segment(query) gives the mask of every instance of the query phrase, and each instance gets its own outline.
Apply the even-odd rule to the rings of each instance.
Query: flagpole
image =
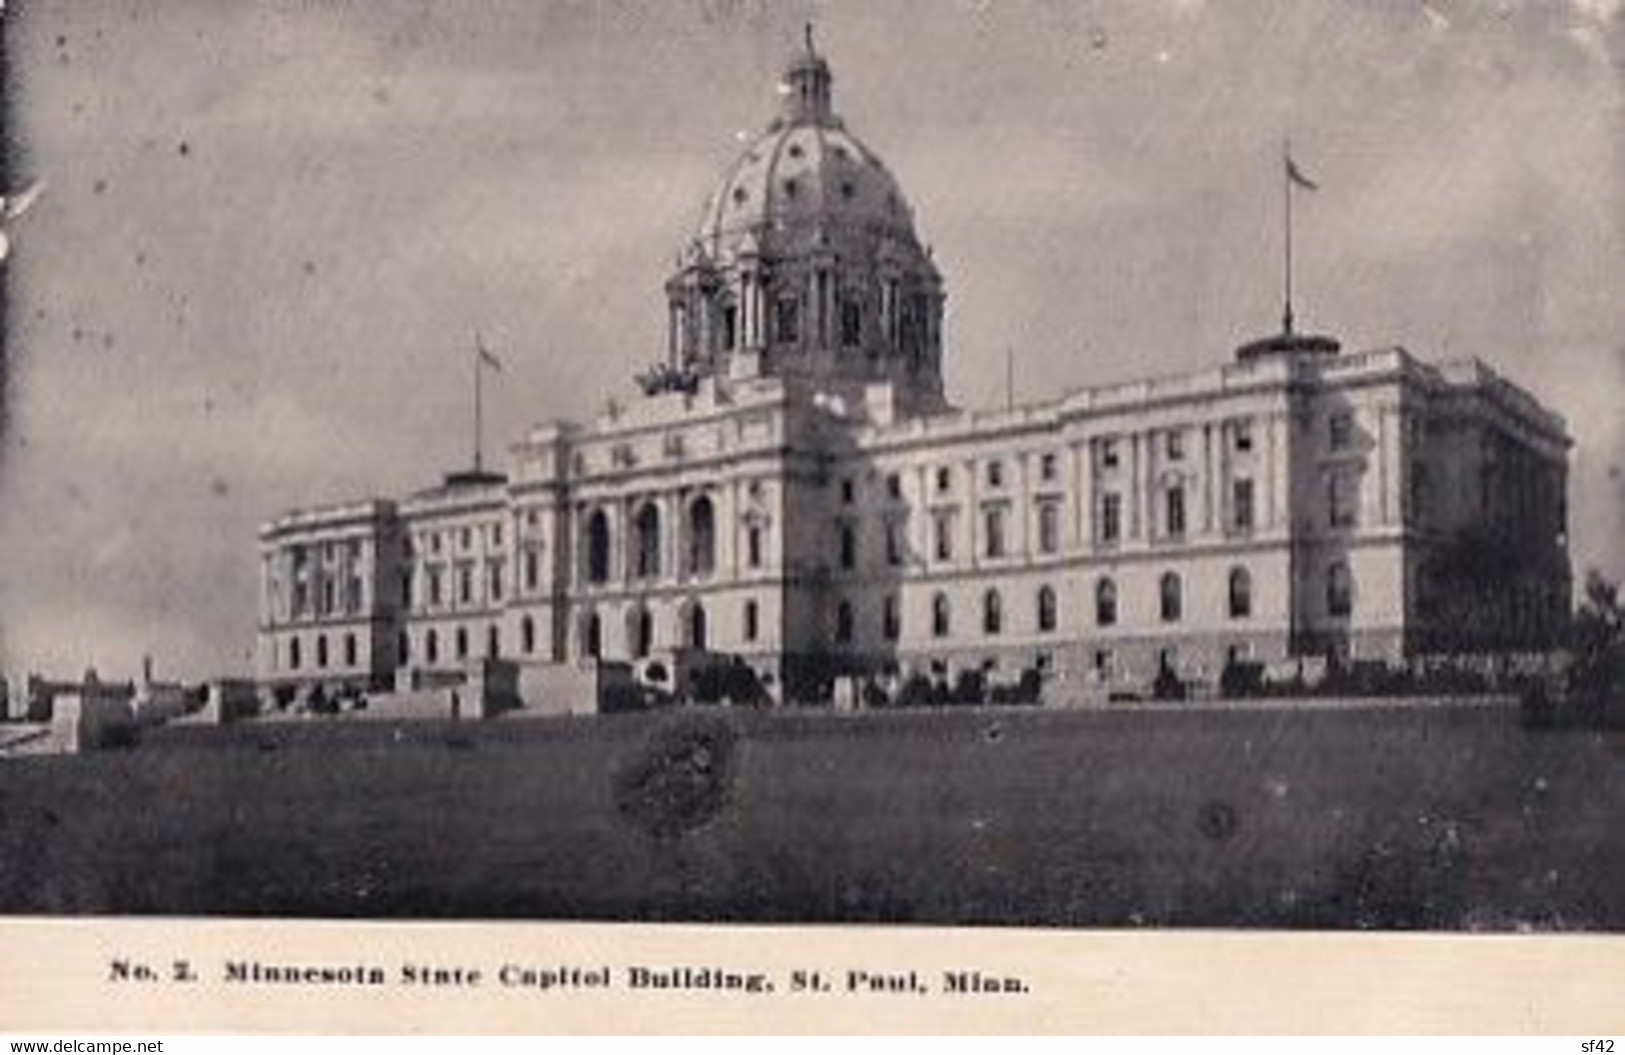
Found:
[[[478,331],[476,331],[473,361],[474,379],[474,469],[476,473],[482,472],[482,380],[483,366],[480,355],[481,343]]]
[[[1290,166],[1290,138],[1283,138],[1283,158],[1282,167],[1284,210],[1284,294],[1283,333],[1290,336],[1293,332],[1294,320],[1292,305],[1292,255],[1293,243],[1292,208],[1292,180]]]

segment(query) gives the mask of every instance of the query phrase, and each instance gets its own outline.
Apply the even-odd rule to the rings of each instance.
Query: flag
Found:
[[[1286,174],[1292,183],[1307,190],[1314,191],[1318,190],[1318,185],[1302,173],[1288,152],[1285,157]]]
[[[486,348],[480,340],[476,337],[476,346],[480,363],[498,372],[502,372],[503,367],[499,358]]]

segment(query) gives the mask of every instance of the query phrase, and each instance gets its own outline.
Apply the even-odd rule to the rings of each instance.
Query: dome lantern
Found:
[[[833,119],[832,90],[833,78],[827,62],[816,52],[813,41],[813,27],[809,22],[805,28],[805,50],[793,59],[780,86],[784,99],[784,119],[793,124],[829,125]]]

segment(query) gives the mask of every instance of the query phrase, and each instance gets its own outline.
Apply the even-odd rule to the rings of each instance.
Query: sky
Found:
[[[4,415],[0,433],[0,671],[130,676],[149,653],[162,673],[194,678],[250,670],[255,626],[258,523],[291,506],[411,491],[470,461],[469,350],[477,329],[506,365],[486,394],[488,450],[500,452],[534,422],[589,416],[664,352],[664,280],[722,170],[776,111],[775,84],[808,19],[835,73],[835,107],[898,176],[947,281],[947,388],[966,407],[1003,404],[1008,349],[1019,401],[1050,400],[1075,387],[1212,367],[1279,323],[1281,138],[1321,187],[1296,210],[1299,325],[1338,336],[1351,349],[1401,344],[1426,360],[1475,355],[1551,404],[1571,425],[1571,544],[1576,566],[1625,575],[1625,12],[1621,0],[1302,0],[989,0],[554,2],[12,0],[5,11],[7,180],[49,183],[32,210],[9,225]]]

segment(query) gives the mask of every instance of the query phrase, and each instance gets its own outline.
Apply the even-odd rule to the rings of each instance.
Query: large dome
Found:
[[[903,407],[928,411],[941,405],[940,338],[943,296],[940,275],[915,234],[913,215],[895,178],[872,150],[850,133],[832,108],[830,69],[813,47],[809,34],[806,49],[792,60],[780,86],[781,112],[726,170],[705,205],[698,229],[679,254],[677,270],[665,284],[671,318],[666,365],[646,375],[649,390],[714,374],[739,379],[767,376],[802,378],[829,389],[891,381]]]
[[[887,232],[906,241],[914,241],[913,216],[897,182],[880,158],[831,116],[826,121],[777,119],[729,166],[716,190],[707,200],[696,238],[700,248],[715,260],[731,256],[747,233],[766,246],[782,235],[800,233],[816,225],[858,227]]]

